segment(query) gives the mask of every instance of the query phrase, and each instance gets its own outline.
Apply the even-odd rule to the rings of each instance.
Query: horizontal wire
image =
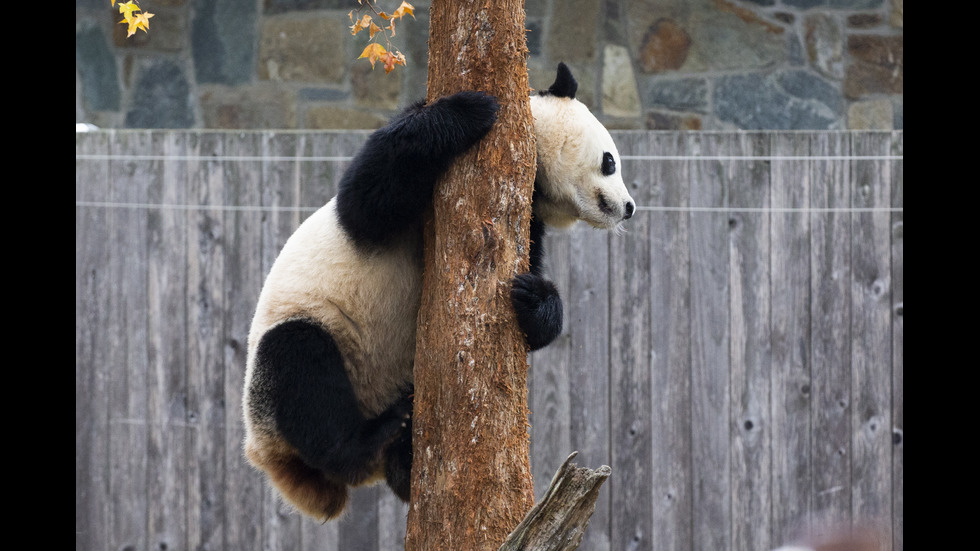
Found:
[[[235,161],[244,162],[248,161],[301,162],[344,162],[353,160],[353,156],[228,156],[218,155],[214,156],[174,155],[126,155],[104,154],[76,154],[76,160],[122,160],[145,161]],[[683,156],[661,155],[622,155],[620,160],[646,160],[669,161],[691,160],[744,161],[795,161],[810,160],[814,161],[891,160],[904,160],[903,155],[839,156],[744,156],[702,155]]]
[[[707,212],[730,213],[846,213],[903,212],[903,207],[830,207],[826,208],[816,207],[700,207],[644,206],[637,206],[636,210],[641,211],[664,212]],[[296,212],[313,212],[322,207],[280,206],[249,206],[136,203],[127,203],[76,201],[76,207],[99,208],[143,209],[203,211],[207,210],[224,211]]]

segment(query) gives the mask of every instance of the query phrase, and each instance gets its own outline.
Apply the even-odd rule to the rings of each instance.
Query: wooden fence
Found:
[[[569,452],[579,450],[578,465],[613,468],[581,549],[728,550],[764,551],[791,540],[806,528],[869,522],[880,528],[884,549],[903,550],[903,132],[780,132],[750,133],[614,132],[623,156],[622,170],[640,209],[622,236],[580,227],[547,238],[548,269],[564,295],[566,328],[555,344],[531,357],[532,464],[538,496]],[[321,525],[288,513],[242,458],[240,409],[246,334],[260,285],[279,249],[299,221],[331,196],[340,173],[366,133],[109,131],[76,135],[76,550],[384,550],[401,548],[407,508],[381,486],[355,491],[345,519]]]

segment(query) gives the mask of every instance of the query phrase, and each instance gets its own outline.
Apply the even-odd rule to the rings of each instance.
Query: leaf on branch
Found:
[[[393,19],[402,18],[406,13],[414,18],[414,6],[404,1],[403,1],[399,7],[392,16]]]
[[[134,35],[138,29],[148,33],[149,19],[155,15],[145,11],[133,0],[119,4],[119,11],[123,16],[123,20],[119,23],[128,25],[127,37]],[[112,7],[114,7],[116,0],[111,0]]]
[[[395,53],[387,52],[379,58],[384,62],[385,72],[387,74],[394,70],[395,65],[400,65],[405,66],[406,64],[405,56],[401,52],[397,51]]]
[[[378,60],[382,61],[386,73],[390,73],[398,65],[406,65],[406,58],[402,53],[392,48],[391,39],[396,36],[396,28],[395,21],[407,15],[414,17],[414,6],[403,0],[393,14],[377,10],[372,1],[357,0],[359,5],[366,5],[373,14],[388,22],[387,26],[380,26],[373,21],[372,15],[367,14],[360,16],[354,12],[360,12],[361,8],[349,11],[348,16],[352,23],[350,27],[352,35],[356,35],[362,30],[368,29],[369,40],[374,40],[377,34],[383,34],[387,48],[378,44],[369,44],[357,59],[366,58],[372,63],[372,69]]]
[[[373,24],[371,16],[366,14],[362,17],[351,26],[351,34],[355,35],[362,30],[370,28]]]
[[[119,12],[124,15],[124,20],[129,21],[132,17],[132,13],[136,11],[140,11],[140,7],[133,1],[131,0],[124,3],[119,4]]]
[[[373,69],[376,61],[384,55],[388,53],[386,49],[381,45],[377,43],[370,43],[364,49],[358,59],[367,57],[371,63]]]

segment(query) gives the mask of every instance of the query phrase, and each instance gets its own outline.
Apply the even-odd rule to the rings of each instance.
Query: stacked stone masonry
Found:
[[[580,80],[579,96],[612,129],[903,129],[903,0],[526,0],[529,77],[532,87],[548,86],[557,61],[567,62]],[[143,8],[155,14],[149,32],[128,37],[110,0],[76,0],[76,121],[107,128],[298,129],[374,129],[402,107],[425,96],[429,0],[415,1],[415,16],[399,22],[393,44],[409,61],[390,74],[357,56],[367,43],[366,33],[350,35],[348,12],[358,9],[357,0],[141,0]],[[378,0],[383,9],[393,10],[401,0]]]

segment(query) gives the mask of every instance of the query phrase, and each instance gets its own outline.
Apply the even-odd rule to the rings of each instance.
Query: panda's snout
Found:
[[[635,211],[635,204],[631,201],[625,201],[625,214],[623,218],[625,220],[630,219]]]

